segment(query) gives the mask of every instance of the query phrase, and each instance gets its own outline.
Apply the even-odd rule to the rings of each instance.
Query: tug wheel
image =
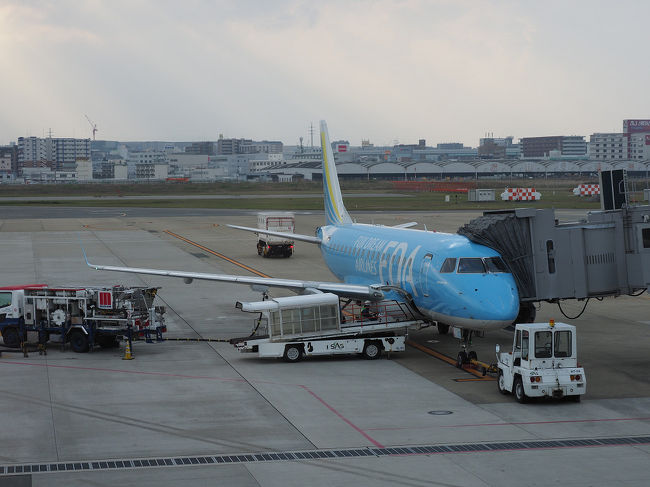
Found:
[[[520,403],[525,403],[528,401],[528,397],[526,396],[523,384],[522,378],[519,376],[517,376],[514,381],[513,389],[516,400]]]
[[[499,370],[497,382],[498,391],[502,394],[506,395],[509,391],[505,388],[505,381],[504,377],[503,372],[502,370]]]

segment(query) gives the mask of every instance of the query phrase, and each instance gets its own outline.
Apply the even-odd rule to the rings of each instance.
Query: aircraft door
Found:
[[[430,282],[430,274],[433,255],[432,253],[427,253],[424,257],[420,266],[419,279],[421,289],[424,297],[429,297],[429,287],[432,282]]]

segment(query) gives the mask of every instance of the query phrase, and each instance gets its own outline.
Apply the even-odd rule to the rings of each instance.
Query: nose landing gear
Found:
[[[458,353],[457,357],[456,366],[459,368],[463,368],[464,365],[471,363],[471,360],[477,360],[477,355],[475,351],[467,349],[471,348],[473,331],[464,329],[462,332],[462,336],[460,345],[461,349]]]

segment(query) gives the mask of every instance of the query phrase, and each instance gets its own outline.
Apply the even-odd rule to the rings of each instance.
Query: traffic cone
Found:
[[[131,351],[130,343],[127,339],[126,344],[125,353],[123,357],[122,356],[122,360],[132,360],[135,358],[134,357]]]

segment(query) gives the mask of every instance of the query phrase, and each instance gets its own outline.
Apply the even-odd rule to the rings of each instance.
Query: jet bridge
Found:
[[[530,208],[498,211],[487,211],[480,217],[459,229],[459,233],[466,236],[472,241],[492,248],[499,252],[510,267],[516,280],[523,308],[532,309],[532,302],[543,301],[556,302],[560,300],[635,294],[650,289],[650,206],[635,206],[611,210],[589,212],[585,221],[559,224],[552,209],[534,209]]]

